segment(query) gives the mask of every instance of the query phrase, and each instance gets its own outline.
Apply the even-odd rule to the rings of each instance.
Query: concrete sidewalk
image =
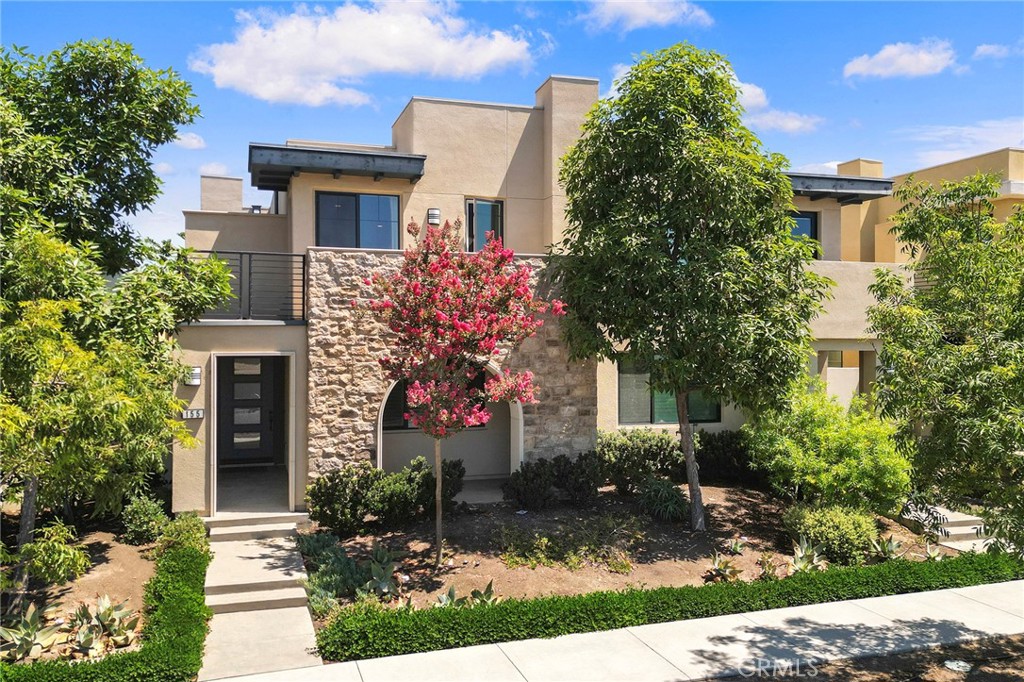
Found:
[[[692,680],[756,673],[758,666],[765,671],[802,668],[832,660],[902,652],[936,645],[1024,632],[1024,580],[1005,583],[763,611],[543,639],[535,639],[344,663],[235,678],[249,682],[394,682],[407,681],[470,682],[646,681]]]

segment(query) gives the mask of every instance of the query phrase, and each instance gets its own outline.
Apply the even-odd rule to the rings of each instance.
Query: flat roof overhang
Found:
[[[892,179],[874,178],[828,174],[822,174],[787,172],[792,184],[794,195],[808,197],[813,201],[825,199],[834,199],[841,205],[851,205],[891,195],[893,184]]]
[[[328,174],[338,177],[342,175],[370,176],[377,180],[384,178],[400,178],[415,183],[422,177],[426,156],[388,152],[342,150],[267,144],[249,144],[248,168],[252,185],[262,190],[287,191],[291,177],[302,172]]]

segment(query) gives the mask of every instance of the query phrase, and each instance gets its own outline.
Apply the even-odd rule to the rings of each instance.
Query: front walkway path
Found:
[[[360,661],[236,678],[248,682],[400,682],[407,681],[470,682],[643,681],[691,680],[755,674],[759,665],[767,677],[773,668],[794,674],[799,664],[807,675],[809,663],[894,653],[994,636],[1024,633],[1024,580],[1005,583],[789,608],[651,625],[547,639],[536,639]]]

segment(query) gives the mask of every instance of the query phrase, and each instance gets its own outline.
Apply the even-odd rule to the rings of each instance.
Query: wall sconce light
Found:
[[[441,213],[439,208],[427,208],[427,224],[437,226],[441,224],[440,223]]]
[[[200,367],[192,367],[188,377],[184,383],[189,386],[198,386],[201,384],[202,368]]]

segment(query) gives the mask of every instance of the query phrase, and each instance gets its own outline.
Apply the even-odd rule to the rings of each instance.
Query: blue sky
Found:
[[[827,171],[837,162],[859,157],[881,159],[890,175],[1006,146],[1024,146],[1024,2],[941,2],[631,2],[306,3],[176,2],[3,2],[0,12],[1,41],[42,53],[79,39],[112,38],[132,43],[150,67],[173,68],[192,83],[203,118],[183,132],[179,142],[160,149],[155,159],[165,192],[151,211],[134,219],[144,235],[168,239],[183,229],[182,209],[197,208],[200,171],[246,177],[247,144],[298,138],[377,144],[390,143],[390,126],[411,95],[532,104],[534,90],[550,73],[596,77],[606,93],[613,77],[640,56],[683,40],[725,54],[743,86],[748,123],[770,150],[785,154],[795,169]],[[267,204],[267,197],[249,187],[246,201]]]

